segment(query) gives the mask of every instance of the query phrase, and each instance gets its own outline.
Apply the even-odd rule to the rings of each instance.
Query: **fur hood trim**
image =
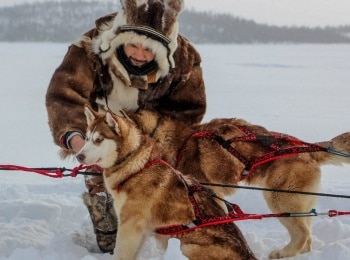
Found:
[[[150,49],[155,55],[155,60],[158,65],[158,70],[156,74],[156,80],[167,75],[171,68],[175,68],[175,64],[173,55],[178,46],[177,40],[178,34],[178,23],[177,18],[184,5],[182,0],[121,0],[122,10],[110,21],[99,28],[100,33],[93,44],[94,52],[98,54],[104,62],[112,59],[116,67],[126,80],[130,82],[130,78],[127,72],[118,59],[114,58],[116,49],[121,45],[129,43],[140,43],[146,48]],[[147,81],[147,76],[140,76],[140,77]]]

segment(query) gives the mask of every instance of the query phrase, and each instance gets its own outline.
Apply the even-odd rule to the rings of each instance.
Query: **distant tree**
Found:
[[[0,41],[41,41],[64,42],[72,42],[83,33],[93,27],[96,19],[115,10],[115,0],[101,2],[96,0],[78,0],[74,1],[53,1],[18,5],[11,7],[0,8]],[[180,29],[181,33],[196,43],[277,43],[281,42],[300,43],[349,43],[350,27],[346,26],[335,28],[312,28],[284,27],[270,26],[258,24],[253,21],[241,19],[227,14],[215,14],[208,12],[199,12],[184,10],[179,17]]]

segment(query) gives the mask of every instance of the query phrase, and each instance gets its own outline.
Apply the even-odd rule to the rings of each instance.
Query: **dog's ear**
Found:
[[[108,126],[115,130],[115,132],[119,135],[121,135],[120,126],[118,122],[112,115],[110,112],[107,112],[106,115],[106,121]]]
[[[84,113],[86,117],[87,123],[89,126],[92,122],[92,121],[96,119],[96,117],[95,113],[89,105],[85,105]]]

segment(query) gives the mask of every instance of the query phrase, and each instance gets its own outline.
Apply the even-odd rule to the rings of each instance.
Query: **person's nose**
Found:
[[[134,52],[134,56],[133,58],[138,60],[140,61],[144,61],[146,58],[144,54],[144,51],[141,49],[136,49]]]

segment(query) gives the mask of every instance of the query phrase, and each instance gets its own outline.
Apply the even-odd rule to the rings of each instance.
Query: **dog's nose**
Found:
[[[84,163],[85,157],[86,156],[82,153],[80,153],[76,155],[77,160],[81,163]]]

